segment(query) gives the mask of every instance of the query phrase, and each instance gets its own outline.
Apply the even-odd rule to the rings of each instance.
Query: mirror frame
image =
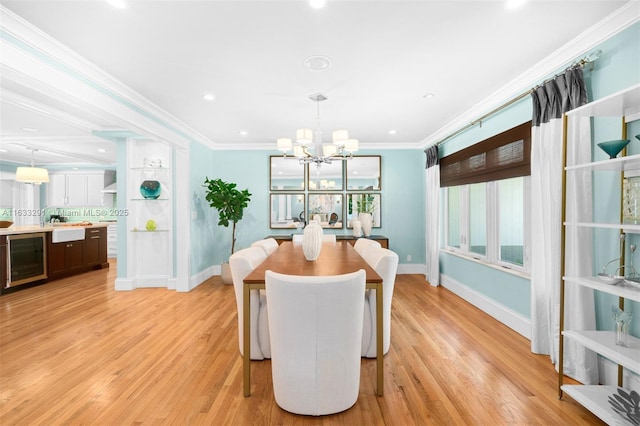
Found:
[[[292,157],[287,157],[275,155],[269,156],[269,185],[270,191],[297,191],[295,192],[305,191],[306,187],[306,164],[300,164]],[[301,186],[293,188],[278,188],[273,185],[274,180],[273,175],[273,165],[274,159],[280,159],[284,161],[290,162],[294,166],[300,167],[300,174],[299,178],[300,180]]]
[[[273,226],[277,221],[272,220],[272,210],[273,196],[281,196],[302,197],[302,201],[303,209],[296,217],[300,221],[300,214],[307,212],[306,197],[305,193],[300,192],[294,193],[289,192],[287,193],[270,193],[268,209],[269,209],[269,225],[270,229],[287,229],[298,230],[296,223],[305,223],[305,218],[302,218],[302,222],[296,222],[294,217],[291,218],[291,222],[286,223],[281,226]]]
[[[382,187],[382,164],[381,155],[368,155],[366,156],[355,156],[351,159],[347,161],[345,174],[346,184],[346,191],[381,191]],[[367,189],[351,187],[349,183],[350,169],[355,170],[355,165],[354,161],[356,161],[359,159],[365,159],[367,158],[377,158],[378,162],[378,182],[377,186],[370,189]]]
[[[358,200],[354,197],[371,196],[377,199],[377,205],[374,210],[372,217],[373,221],[372,228],[381,228],[381,216],[382,218],[381,206],[382,202],[381,197],[381,193],[363,192],[359,192],[357,193],[350,193],[346,194],[345,207],[346,211],[344,216],[346,221],[347,229],[352,229],[351,223],[350,223],[353,218],[350,218],[349,207],[353,202],[354,199]],[[374,199],[374,205],[376,202]]]
[[[341,172],[340,173],[340,186],[336,186],[331,188],[312,188],[310,182],[317,179],[311,177],[311,174],[317,170],[316,167],[310,164],[307,168],[307,174],[306,172],[307,182],[307,187],[309,191],[318,192],[343,191],[345,187],[344,169],[345,169],[343,160],[334,160],[329,166],[333,167],[335,164],[339,163]],[[320,178],[323,179],[322,173],[323,167],[328,166],[325,164],[320,165]]]
[[[314,193],[309,194],[307,209],[307,216],[308,220],[312,219],[314,214],[325,214],[328,216],[326,218],[322,218],[320,224],[322,228],[329,229],[343,229],[344,227],[345,210],[344,205],[344,198],[343,194],[339,193]],[[334,211],[339,215],[337,224],[331,225],[329,223],[330,219],[329,217],[329,213],[311,213],[312,197],[321,197],[323,196],[338,197],[339,202],[341,206],[339,211]]]

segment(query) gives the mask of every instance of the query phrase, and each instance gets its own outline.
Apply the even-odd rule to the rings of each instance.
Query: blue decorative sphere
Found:
[[[161,187],[160,182],[153,180],[146,180],[142,182],[140,188],[140,192],[142,196],[146,199],[156,199],[160,196],[161,192]]]

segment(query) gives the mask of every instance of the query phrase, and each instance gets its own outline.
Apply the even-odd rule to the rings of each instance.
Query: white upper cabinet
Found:
[[[105,195],[102,191],[105,183],[104,175],[104,171],[86,172],[62,171],[50,173],[50,181],[47,187],[47,206],[52,207],[90,207],[105,206]]]

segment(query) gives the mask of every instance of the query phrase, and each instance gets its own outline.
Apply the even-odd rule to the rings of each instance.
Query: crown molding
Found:
[[[0,44],[3,54],[0,60],[3,70],[9,71],[19,80],[36,82],[40,90],[50,90],[54,93],[64,92],[69,98],[73,93],[76,101],[91,108],[107,117],[114,119],[123,127],[157,140],[184,147],[195,141],[211,147],[213,142],[81,56],[9,10],[0,4]]]
[[[627,28],[640,20],[640,0],[632,0],[552,53],[529,70],[513,79],[490,97],[470,108],[420,142],[420,147],[424,148],[444,140],[457,131],[472,123],[476,123],[478,118],[530,90],[538,84],[586,55],[603,42]]]

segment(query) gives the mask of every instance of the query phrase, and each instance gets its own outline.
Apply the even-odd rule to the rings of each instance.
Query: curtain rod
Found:
[[[447,141],[479,123],[481,124],[482,121],[509,106],[530,95],[535,90],[550,81],[556,78],[560,73],[553,77],[545,80],[539,84],[497,107],[475,120],[473,120],[463,127],[445,137],[434,145],[440,146]],[[592,63],[600,57],[603,52],[600,50],[596,50],[578,61],[567,67],[563,72],[576,67],[581,67],[589,63]]]

